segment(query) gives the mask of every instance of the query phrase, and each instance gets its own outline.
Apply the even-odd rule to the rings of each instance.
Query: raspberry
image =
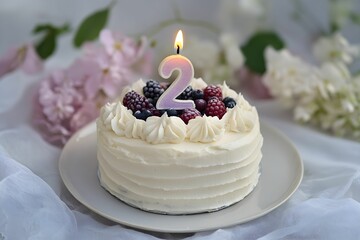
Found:
[[[153,80],[150,80],[146,82],[146,86],[143,87],[143,92],[145,97],[147,98],[151,98],[156,103],[158,99],[164,91],[164,89],[157,81]]]
[[[226,112],[226,108],[224,103],[216,97],[213,97],[208,100],[207,106],[205,110],[205,114],[208,116],[217,116],[220,120]]]
[[[123,105],[129,109],[133,111],[134,114],[137,110],[144,111],[142,110],[147,110],[153,108],[152,104],[150,104],[148,100],[144,97],[132,90],[125,95],[123,101]]]
[[[186,123],[184,124],[188,124],[188,122],[192,119],[196,118],[197,116],[201,116],[201,114],[198,110],[194,109],[185,109],[181,115],[180,114],[180,118]]]
[[[225,97],[223,100],[223,104],[224,103],[226,108],[234,108],[236,106],[236,102],[233,98],[229,97]]]
[[[177,99],[186,100],[192,99],[192,94],[193,90],[191,86],[187,86],[185,90],[177,97]]]
[[[207,102],[211,97],[216,97],[220,99],[218,100],[222,100],[222,91],[220,87],[214,85],[211,85],[207,86],[204,90],[204,98]]]

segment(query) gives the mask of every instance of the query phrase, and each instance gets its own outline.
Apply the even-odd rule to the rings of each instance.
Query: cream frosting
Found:
[[[134,119],[134,115],[133,117],[131,110],[129,110],[125,107],[119,102],[115,107],[114,116],[112,120],[111,118],[111,128],[115,133],[116,134],[120,136],[125,136],[126,124],[133,119]]]
[[[232,97],[230,98],[236,99],[238,95],[234,90],[230,89],[228,85],[227,85],[225,81],[224,80],[223,85],[220,85],[220,86],[222,90],[222,94],[223,98],[228,97]]]
[[[250,193],[258,183],[259,175],[259,166],[262,157],[261,148],[263,143],[257,111],[245,100],[241,94],[235,96],[231,89],[225,83],[221,86],[224,96],[231,96],[237,101],[237,105],[226,113],[221,120],[216,117],[204,116],[190,120],[187,125],[178,117],[169,117],[166,113],[159,117],[150,117],[145,121],[137,119],[120,103],[106,104],[101,110],[101,115],[97,122],[97,153],[99,169],[99,177],[101,185],[113,195],[131,205],[145,210],[170,214],[182,214],[214,211],[238,202]],[[198,79],[195,88],[206,83]],[[137,86],[141,86],[140,81]]]
[[[193,78],[190,83],[190,86],[194,89],[203,89],[207,87],[209,85],[201,78]]]
[[[188,137],[191,142],[204,142],[202,143],[212,142],[216,141],[220,139],[224,133],[225,129],[224,128],[224,122],[222,121],[217,117],[204,116],[202,117],[196,117],[195,119],[191,119],[188,124],[188,131],[187,135]]]

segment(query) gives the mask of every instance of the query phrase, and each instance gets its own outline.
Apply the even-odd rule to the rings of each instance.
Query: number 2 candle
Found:
[[[156,107],[158,109],[178,109],[195,108],[195,103],[191,100],[180,100],[176,99],[186,88],[190,83],[194,76],[194,69],[192,64],[189,59],[181,55],[180,56],[180,51],[183,47],[183,35],[180,29],[176,37],[174,45],[177,54],[166,57],[159,65],[159,72],[160,76],[166,79],[170,78],[170,77],[174,71],[178,71],[179,73],[177,77],[174,81],[168,88],[160,97],[157,102]]]

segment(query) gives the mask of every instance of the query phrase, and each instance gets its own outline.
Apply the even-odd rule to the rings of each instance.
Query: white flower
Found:
[[[231,34],[227,33],[220,35],[220,43],[223,48],[224,48],[224,52],[227,64],[234,70],[238,70],[244,63],[244,57],[240,49],[239,44],[237,41],[235,36]]]
[[[242,39],[246,39],[261,28],[264,28],[267,24],[265,17],[265,12],[266,12],[264,0],[220,0],[219,21],[220,25],[222,29],[227,31],[236,32]]]
[[[312,94],[319,80],[316,73],[316,69],[307,64],[300,59],[292,55],[287,50],[275,51],[272,47],[266,49],[265,55],[267,66],[267,71],[264,76],[264,83],[269,89],[272,95],[279,98],[287,106],[293,105],[295,100],[303,95]]]
[[[321,62],[328,62],[326,61],[335,62],[341,62],[347,64],[352,63],[355,57],[359,55],[360,48],[358,46],[350,45],[348,41],[339,33],[337,33],[332,36],[328,37],[322,37],[317,40],[313,46],[313,53],[317,60]]]
[[[209,40],[205,40],[196,38],[191,38],[186,44],[186,46],[183,51],[182,54],[190,59],[196,69],[204,70],[205,69],[210,69],[216,66],[217,65],[218,57],[220,51],[220,47],[214,42]]]

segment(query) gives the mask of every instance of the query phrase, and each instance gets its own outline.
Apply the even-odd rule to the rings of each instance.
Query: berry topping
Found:
[[[197,116],[201,116],[201,114],[198,110],[194,109],[185,109],[181,115],[180,114],[180,118],[186,123],[184,124],[188,124],[188,122],[192,119],[196,118]]]
[[[179,115],[177,110],[173,109],[167,109],[166,111],[168,116],[170,117],[171,116],[178,116]]]
[[[192,99],[196,100],[197,99],[202,99],[204,98],[204,94],[202,90],[198,89],[196,91],[195,89],[192,93]]]
[[[158,116],[158,117],[162,116],[165,111],[166,110],[160,110],[155,108],[151,108],[153,109],[150,109],[150,113],[151,112],[153,116]]]
[[[151,111],[147,110],[143,110],[143,111],[138,110],[133,114],[135,118],[140,119],[146,121],[147,118],[151,116],[152,116],[152,115]]]
[[[143,88],[143,92],[145,97],[151,99],[153,99],[153,102],[156,103],[158,99],[164,91],[164,89],[157,81],[153,80],[148,80],[150,81],[147,81],[145,86]]]
[[[220,87],[214,85],[211,85],[207,86],[204,90],[204,98],[207,102],[211,97],[216,97],[220,100],[222,100],[222,91]]]
[[[203,99],[197,99],[193,102],[195,102],[196,109],[201,112],[203,112],[205,109],[207,105],[207,102]]]
[[[236,102],[233,98],[229,97],[225,97],[223,100],[223,104],[224,103],[226,108],[234,108],[236,106]]]
[[[123,105],[129,109],[133,111],[134,114],[137,110],[144,111],[142,110],[147,110],[153,107],[153,105],[149,103],[149,101],[144,97],[132,90],[125,95],[123,101]]]
[[[187,86],[185,90],[176,98],[178,99],[187,100],[192,99],[192,94],[193,90],[191,86]]]
[[[205,110],[205,114],[208,116],[217,116],[220,120],[226,112],[226,108],[224,103],[216,97],[213,97],[208,100],[206,109]]]

